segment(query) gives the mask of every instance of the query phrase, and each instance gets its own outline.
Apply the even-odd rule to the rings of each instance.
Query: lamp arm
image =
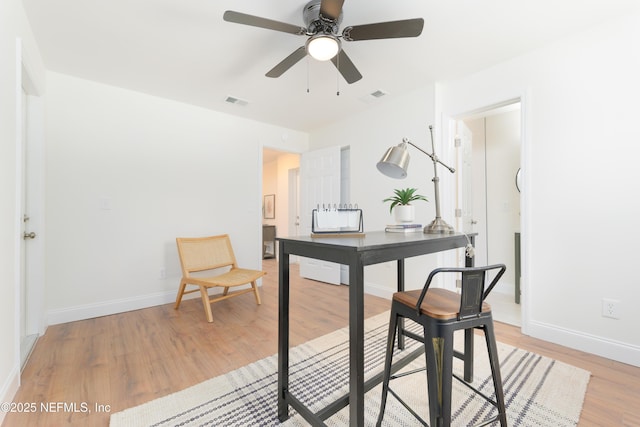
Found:
[[[406,138],[405,137],[402,141],[412,146],[428,156],[435,162],[439,163],[446,168],[452,173],[455,173],[455,169],[445,164],[436,157],[436,156],[425,151],[416,145]]]

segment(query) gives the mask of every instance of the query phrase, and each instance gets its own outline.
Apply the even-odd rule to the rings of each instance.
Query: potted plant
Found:
[[[404,189],[394,189],[394,195],[383,200],[383,202],[391,202],[390,209],[390,214],[393,210],[397,222],[412,222],[415,217],[414,207],[410,202],[420,200],[428,201],[426,197],[420,194],[416,194],[417,190],[416,188],[406,188]]]

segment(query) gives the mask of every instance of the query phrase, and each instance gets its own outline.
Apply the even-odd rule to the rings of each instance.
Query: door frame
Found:
[[[299,191],[300,181],[300,167],[288,169],[288,189],[289,193],[288,204],[288,235],[295,236],[299,234],[300,222],[300,195]],[[299,263],[297,255],[290,255],[290,264],[295,264]]]
[[[468,111],[452,112],[443,112],[441,116],[442,140],[447,148],[444,154],[447,161],[451,162],[456,158],[455,135],[455,121],[487,112],[516,102],[520,102],[520,131],[521,149],[520,160],[522,179],[522,185],[520,201],[521,259],[521,332],[527,335],[530,327],[530,304],[534,290],[530,285],[532,281],[530,273],[530,249],[529,245],[531,232],[531,181],[528,177],[532,174],[531,158],[531,142],[528,134],[529,124],[530,98],[525,91],[512,97],[483,105]],[[456,188],[457,180],[450,180],[442,192],[445,196],[445,205],[454,210],[457,195]],[[447,255],[447,261],[454,263],[456,255]]]

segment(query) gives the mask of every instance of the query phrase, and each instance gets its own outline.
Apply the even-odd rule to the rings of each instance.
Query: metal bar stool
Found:
[[[482,267],[460,268],[440,268],[431,272],[422,290],[398,292],[393,295],[384,370],[381,404],[377,427],[381,425],[389,392],[425,426],[430,426],[389,387],[389,380],[423,371],[420,369],[392,376],[391,372],[392,360],[397,328],[400,318],[408,318],[423,326],[424,336],[405,331],[405,336],[423,343],[425,348],[430,421],[431,426],[446,427],[451,426],[451,406],[452,378],[456,378],[490,403],[498,410],[498,415],[482,422],[479,426],[488,425],[499,420],[501,427],[507,427],[506,412],[491,310],[490,306],[484,300],[505,272],[506,266],[501,264]],[[495,400],[487,396],[456,375],[452,371],[454,354],[453,344],[454,332],[472,328],[482,329],[485,335],[495,392]],[[440,288],[429,289],[432,280],[438,273],[455,273],[462,276],[461,294]],[[485,281],[488,271],[499,270],[485,291]]]

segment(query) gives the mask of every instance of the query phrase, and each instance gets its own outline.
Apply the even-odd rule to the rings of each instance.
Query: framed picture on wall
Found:
[[[264,219],[275,219],[275,194],[271,194],[269,195],[265,195],[264,198],[263,213]]]

